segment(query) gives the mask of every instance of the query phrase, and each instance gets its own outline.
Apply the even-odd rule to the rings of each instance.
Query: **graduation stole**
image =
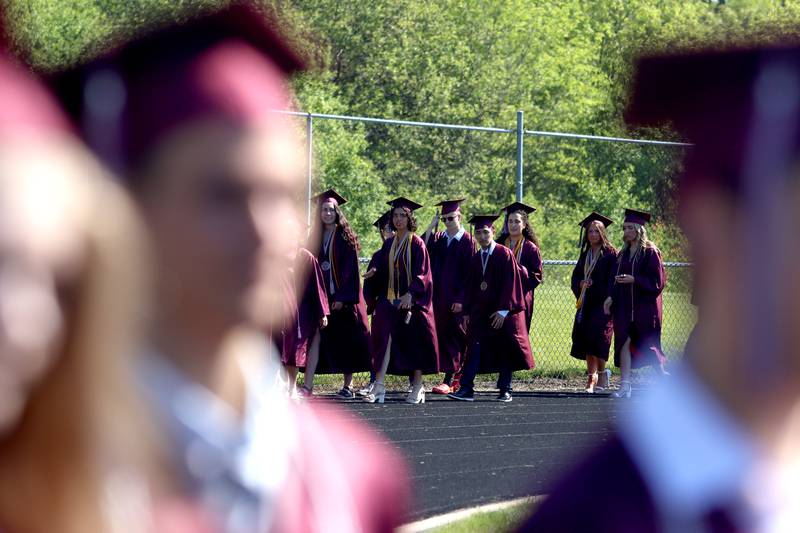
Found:
[[[387,292],[387,298],[390,302],[399,299],[398,290],[399,292],[399,276],[400,256],[403,256],[403,260],[405,264],[407,283],[410,287],[411,281],[411,258],[410,233],[407,232],[404,238],[399,243],[397,235],[394,237],[390,248],[389,261],[389,286]]]
[[[584,281],[590,279],[592,273],[599,259],[602,255],[602,248],[596,256],[592,256],[592,249],[588,247],[584,265]],[[580,310],[582,307],[585,299],[585,295],[587,288],[586,284],[581,288],[581,292],[576,302],[576,309]],[[589,260],[591,255],[591,263]]]
[[[523,249],[523,244],[525,240],[524,236],[521,234],[519,239],[516,243],[513,249],[513,253],[518,262],[520,261],[522,249]],[[509,244],[511,240],[510,236],[505,239],[504,245],[510,248]]]
[[[333,228],[334,229],[331,235],[328,246],[328,261],[330,265],[331,272],[331,276],[334,284],[336,288],[340,288],[340,283],[338,277],[337,259],[335,251],[335,243],[336,233],[338,229],[338,226]]]

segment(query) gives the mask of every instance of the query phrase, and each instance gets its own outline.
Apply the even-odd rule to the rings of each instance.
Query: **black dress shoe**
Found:
[[[451,399],[463,401],[467,401],[471,402],[474,401],[474,392],[471,390],[464,389],[460,389],[456,392],[446,395]]]
[[[504,391],[499,394],[496,399],[497,401],[507,403],[512,401],[512,396],[510,392],[506,391]]]

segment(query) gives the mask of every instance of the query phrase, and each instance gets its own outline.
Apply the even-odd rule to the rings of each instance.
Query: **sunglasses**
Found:
[[[453,221],[457,219],[457,216],[444,216],[443,219],[444,220],[448,222]]]

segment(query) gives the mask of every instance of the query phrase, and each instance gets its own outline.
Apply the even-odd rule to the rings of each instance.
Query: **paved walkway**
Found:
[[[404,404],[402,394],[388,394],[385,405],[376,405],[353,401],[343,402],[358,416],[379,429],[403,452],[412,468],[416,503],[411,519],[419,519],[467,507],[545,493],[547,481],[572,464],[578,456],[610,435],[614,420],[631,407],[630,401],[614,400],[602,395],[530,393],[515,393],[513,402],[507,404],[494,402],[495,394],[477,394],[475,403],[458,402],[428,393],[426,405],[418,406]]]

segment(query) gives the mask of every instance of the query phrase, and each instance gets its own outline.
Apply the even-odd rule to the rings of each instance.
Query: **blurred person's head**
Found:
[[[305,173],[302,141],[293,118],[273,112],[292,105],[287,76],[302,66],[255,9],[239,4],[199,17],[180,26],[156,30],[90,64],[61,75],[54,82],[68,109],[81,119],[87,139],[107,160],[120,166],[145,217],[155,254],[161,327],[167,330],[166,338],[191,337],[217,342],[229,329],[247,322],[281,320],[272,310],[284,308],[280,274],[291,266],[290,249],[296,246]],[[114,112],[108,113],[109,98],[103,99],[103,88],[113,95],[121,91],[124,95]],[[109,147],[95,137],[98,130],[119,141]]]
[[[680,220],[690,243],[694,269],[695,298],[699,312],[699,325],[688,361],[733,414],[757,434],[770,441],[783,431],[800,403],[800,293],[800,244],[792,231],[800,204],[800,113],[800,48],[697,52],[680,56],[644,58],[638,65],[635,88],[628,113],[631,121],[638,125],[655,125],[670,121],[686,141],[693,143],[678,183]]]
[[[151,440],[134,391],[130,365],[144,301],[144,258],[135,217],[123,194],[111,183],[97,161],[71,136],[66,119],[40,84],[7,58],[0,56],[0,529],[12,531],[108,531],[132,501],[120,504],[121,490],[133,494],[146,486],[121,480],[144,477]]]

